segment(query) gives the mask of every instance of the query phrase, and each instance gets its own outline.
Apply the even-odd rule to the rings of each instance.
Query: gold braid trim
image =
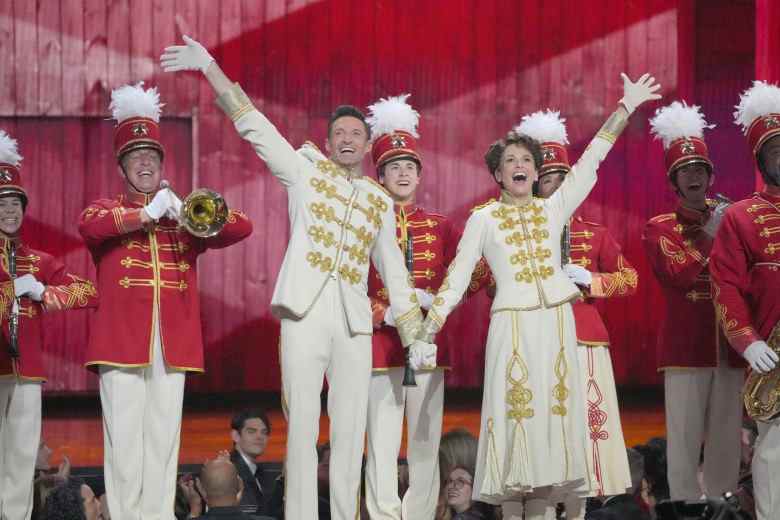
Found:
[[[629,117],[626,111],[622,106],[616,110],[611,115],[599,130],[596,136],[614,144],[627,125]]]
[[[396,319],[396,329],[402,344],[405,347],[410,346],[417,338],[423,326],[422,314],[419,305],[414,305],[409,311]]]
[[[231,88],[220,95],[216,100],[217,105],[221,108],[232,121],[235,121],[250,111],[255,109],[251,101],[238,83],[234,83]]]

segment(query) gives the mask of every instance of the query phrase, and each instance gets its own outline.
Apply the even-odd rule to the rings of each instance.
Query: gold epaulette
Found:
[[[472,213],[476,211],[480,210],[496,202],[496,198],[490,198],[489,200],[472,208],[470,211]]]
[[[390,193],[387,189],[372,178],[365,175],[361,178],[368,181],[383,192],[386,195],[391,198],[392,198]]]
[[[666,213],[668,214],[663,214],[653,217],[648,221],[650,222],[657,223],[661,223],[666,222],[670,220],[676,220],[676,214],[674,213]]]

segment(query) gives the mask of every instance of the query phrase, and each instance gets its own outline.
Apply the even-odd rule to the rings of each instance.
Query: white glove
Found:
[[[160,58],[160,64],[165,72],[173,72],[187,70],[205,72],[208,67],[214,59],[208,52],[203,45],[184,34],[183,39],[186,45],[179,45],[166,47]]]
[[[714,238],[727,208],[729,207],[729,203],[719,203],[713,210],[708,220],[702,228],[702,231],[712,238]]]
[[[766,373],[774,369],[778,361],[778,355],[763,341],[755,341],[748,346],[742,355],[749,363],[753,370],[761,374]]]
[[[434,296],[423,289],[416,288],[415,291],[420,307],[425,310],[428,310],[433,306]]]
[[[173,191],[168,190],[171,204],[171,207],[166,210],[166,213],[169,218],[178,222],[183,204],[183,203]]]
[[[45,289],[44,284],[39,281],[31,274],[26,274],[20,277],[19,277],[14,280],[14,291],[16,297],[28,296],[30,298],[34,301],[39,302],[42,300]]]
[[[416,340],[409,346],[409,364],[413,370],[418,370],[422,368],[426,368],[431,369],[436,367],[436,356],[437,348],[435,344],[422,342],[424,341]]]
[[[592,274],[586,269],[578,265],[569,263],[563,266],[563,269],[572,282],[579,286],[590,287],[592,280]]]
[[[643,103],[650,100],[660,99],[663,96],[655,93],[661,88],[660,84],[655,83],[655,79],[647,73],[641,76],[636,83],[631,82],[630,78],[624,73],[620,73],[624,83],[624,94],[620,102],[626,109],[630,115]]]
[[[150,218],[154,220],[158,220],[170,210],[173,209],[174,205],[171,196],[172,194],[168,188],[164,188],[159,190],[148,205],[145,205],[143,209]]]
[[[384,324],[388,326],[395,327],[396,325],[392,312],[391,307],[388,307],[385,312],[383,320]]]

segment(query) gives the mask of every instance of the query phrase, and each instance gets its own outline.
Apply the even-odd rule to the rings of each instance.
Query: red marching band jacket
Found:
[[[644,229],[643,242],[648,259],[661,286],[666,300],[666,314],[660,325],[658,344],[659,369],[702,367],[713,367],[719,364],[718,354],[725,338],[718,328],[711,293],[711,281],[709,269],[709,258],[713,240],[703,232],[702,227],[710,217],[714,202],[708,201],[708,210],[699,212],[679,205],[675,212],[656,216],[649,220]],[[744,361],[729,349],[728,364],[733,367],[744,367]]]
[[[780,223],[780,188],[767,186],[763,192],[754,194],[751,198],[737,202],[728,208],[719,229],[712,252],[710,268],[713,280],[712,291],[719,321],[732,347],[741,354],[754,341],[768,339],[772,330],[780,321]]]
[[[571,220],[569,229],[570,247],[570,261],[592,272],[593,279],[589,291],[584,300],[579,300],[572,306],[575,319],[578,343],[591,346],[605,346],[609,344],[608,332],[595,304],[597,298],[607,298],[634,295],[637,289],[638,276],[636,271],[622,254],[620,247],[604,226],[584,220],[581,216],[576,216]]]
[[[30,273],[45,286],[42,302],[36,302],[27,297],[20,298],[19,313],[18,342],[19,358],[13,362],[9,352],[9,318],[14,297],[14,288],[9,274],[8,251],[8,239],[0,239],[2,269],[0,273],[0,314],[2,322],[2,335],[0,341],[0,377],[17,377],[22,380],[35,381],[45,381],[43,361],[43,314],[56,311],[69,309],[92,308],[97,305],[97,292],[92,282],[67,272],[63,264],[47,253],[32,249],[23,244],[16,245],[16,276],[20,277]]]
[[[414,279],[415,287],[433,294],[437,292],[446,274],[447,267],[455,256],[460,236],[459,230],[444,216],[430,212],[418,207],[404,207],[395,205],[398,244],[405,253],[409,234],[413,242],[413,271],[409,273]],[[404,351],[395,328],[382,324],[382,319],[389,304],[388,294],[376,270],[371,266],[369,274],[368,291],[372,304],[375,328],[372,340],[373,356],[373,370],[379,370],[404,366]],[[490,272],[483,260],[475,269],[469,289],[469,293],[477,292],[481,287],[488,284]],[[437,368],[448,368],[447,349],[438,344],[437,355]]]
[[[250,221],[241,211],[231,210],[226,224],[218,235],[206,239],[195,237],[177,226],[176,222],[167,218],[143,228],[140,215],[143,206],[149,202],[151,196],[138,193],[94,201],[81,215],[79,230],[86,242],[97,270],[97,283],[101,296],[101,302],[92,322],[86,360],[86,366],[107,365],[121,367],[141,367],[151,365],[154,335],[153,326],[155,313],[159,311],[162,351],[167,366],[180,370],[203,372],[204,360],[197,278],[197,257],[208,249],[227,247],[249,236],[253,228]]]

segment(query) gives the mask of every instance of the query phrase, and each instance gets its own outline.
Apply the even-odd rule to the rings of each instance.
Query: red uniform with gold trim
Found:
[[[446,269],[455,254],[460,235],[447,218],[442,215],[430,212],[418,207],[406,207],[395,205],[398,245],[405,251],[409,233],[413,241],[413,275],[415,287],[433,293],[437,291],[446,273]],[[373,369],[404,367],[404,351],[395,328],[381,324],[374,332],[372,340],[373,357]],[[389,306],[388,294],[373,264],[370,269],[368,283],[368,294],[371,299],[375,325],[380,325],[385,311]],[[447,354],[445,348],[437,348],[437,367],[441,368],[447,365]]]
[[[574,313],[578,340],[579,344],[598,346],[610,344],[607,330],[595,304],[595,299],[632,295],[636,293],[638,278],[637,272],[623,255],[620,247],[606,228],[602,225],[584,220],[581,216],[575,216],[571,221],[569,230],[571,263],[577,264],[594,273],[588,297],[574,303],[572,307]]]
[[[167,365],[176,369],[203,372],[204,364],[196,267],[197,257],[208,249],[226,247],[247,237],[252,232],[252,224],[242,212],[231,210],[226,224],[218,235],[207,239],[198,238],[178,228],[176,222],[165,217],[143,229],[140,218],[142,207],[150,201],[150,196],[142,194],[122,195],[114,199],[103,199],[93,202],[81,215],[79,230],[86,242],[97,268],[97,283],[102,299],[92,324],[85,365],[108,365],[126,367],[148,366],[152,359],[154,311],[158,308],[164,358]]]
[[[767,339],[774,326],[780,322],[780,233],[780,188],[768,186],[762,192],[756,193],[750,198],[735,203],[728,208],[719,229],[712,253],[713,296],[720,322],[732,347],[741,354],[752,342]]]
[[[702,230],[702,226],[709,219],[714,203],[708,201],[708,211],[701,212],[678,205],[676,212],[655,216],[647,222],[643,235],[643,242],[647,255],[666,298],[666,315],[660,327],[658,347],[659,368],[692,367],[717,367],[719,346],[725,339],[717,326],[711,295],[711,282],[708,264],[713,241]],[[740,357],[730,350],[728,362],[730,367],[741,367],[745,364]]]
[[[41,303],[26,297],[20,298],[19,315],[19,332],[18,343],[20,356],[16,361],[12,360],[8,352],[9,330],[9,320],[14,294],[13,283],[8,272],[8,239],[0,239],[2,270],[0,270],[0,318],[2,322],[2,334],[0,338],[0,377],[18,377],[23,380],[44,381],[46,377],[43,362],[43,329],[42,318],[44,313],[70,309],[95,307],[97,303],[97,292],[92,282],[67,272],[61,262],[47,253],[30,248],[22,243],[18,245],[16,251],[16,268],[17,278],[29,273],[46,286]]]

